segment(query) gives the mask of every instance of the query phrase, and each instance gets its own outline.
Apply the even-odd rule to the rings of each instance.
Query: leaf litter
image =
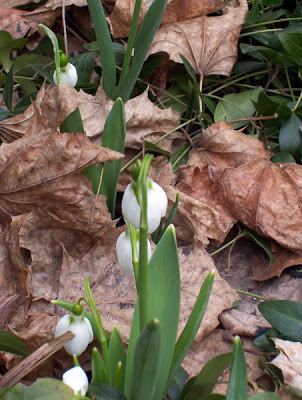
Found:
[[[105,120],[113,104],[99,87],[95,97],[61,84],[55,87],[41,88],[36,100],[25,112],[0,122],[0,134],[5,142],[0,147],[0,173],[1,259],[0,280],[2,289],[0,303],[17,294],[13,313],[6,311],[1,316],[1,325],[14,330],[33,350],[52,338],[52,332],[59,316],[64,312],[48,302],[55,298],[73,302],[83,295],[83,277],[90,277],[94,296],[103,316],[104,326],[108,331],[115,325],[119,326],[123,339],[127,343],[136,294],[133,277],[124,277],[117,264],[115,253],[115,242],[121,230],[111,219],[106,207],[104,196],[94,197],[90,182],[80,172],[87,166],[117,159],[122,156],[94,144],[88,138],[99,143]],[[233,334],[242,334],[247,355],[249,379],[254,382],[263,374],[257,367],[259,354],[251,342],[259,329],[268,326],[257,310],[255,300],[247,298],[235,309],[231,308],[240,298],[233,288],[248,290],[270,298],[284,298],[302,301],[297,281],[285,272],[277,282],[267,280],[281,274],[284,269],[300,263],[301,245],[299,231],[301,227],[301,183],[302,171],[299,165],[287,164],[272,164],[269,154],[259,140],[248,136],[223,121],[213,125],[204,131],[191,150],[188,163],[180,168],[176,177],[163,158],[157,157],[152,164],[151,173],[166,190],[171,208],[176,192],[180,192],[180,203],[175,222],[180,243],[179,254],[181,270],[181,314],[180,329],[184,326],[205,276],[216,265],[206,249],[220,244],[233,232],[232,227],[238,221],[272,240],[276,263],[272,266],[252,247],[237,243],[232,249],[230,265],[218,257],[213,257],[218,270],[206,314],[193,346],[183,365],[192,374],[196,374],[209,359],[225,350],[231,350]],[[239,2],[184,2],[172,0],[149,53],[166,52],[173,61],[180,62],[179,49],[201,77],[211,74],[229,75],[236,60],[238,36],[247,14],[247,3],[243,0]],[[179,126],[180,115],[170,109],[161,109],[149,100],[147,91],[126,103],[127,138],[126,147],[128,151],[139,150],[144,139],[153,140]],[[80,110],[86,134],[73,132],[59,133],[58,126],[77,106]],[[116,0],[113,13],[120,7],[131,16],[131,7],[126,10],[122,0]],[[114,36],[120,36],[115,30],[112,13],[109,17]],[[213,17],[207,15],[223,8],[223,15]],[[5,353],[1,358],[1,363],[7,364],[11,359]],[[54,10],[58,3],[48,1],[45,6]],[[250,251],[250,256],[243,260],[242,251]],[[173,140],[165,145],[169,152],[173,147]],[[151,4],[145,1],[145,10]]]

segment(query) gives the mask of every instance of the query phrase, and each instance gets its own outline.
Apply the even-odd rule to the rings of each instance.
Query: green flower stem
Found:
[[[242,237],[244,237],[244,235],[240,234],[238,235],[233,239],[213,252],[209,254],[211,255],[209,256],[213,256],[217,254],[234,243]]]
[[[61,82],[60,65],[60,53],[58,41],[56,36],[53,31],[46,26],[42,24],[37,25],[42,28],[44,32],[49,38],[51,41],[53,45],[54,52],[55,58],[56,74],[58,83],[59,85],[62,81]]]
[[[240,37],[250,36],[251,35],[262,33],[273,32],[281,31],[283,29],[281,28],[276,28],[274,29],[268,29],[257,31],[251,32],[240,34]]]
[[[135,39],[138,25],[140,12],[141,8],[142,0],[136,0],[133,13],[132,19],[128,41],[122,68],[122,71],[120,77],[120,81],[122,81],[129,69],[131,59],[132,55],[132,51],[134,46]]]
[[[139,259],[137,249],[137,234],[136,229],[132,224],[128,223],[128,227],[130,231],[131,244],[132,248],[132,260],[135,278],[136,284],[137,293],[138,292],[139,284]]]
[[[243,26],[242,30],[243,29],[248,29],[265,25],[273,24],[278,23],[282,23],[288,21],[301,20],[302,18],[302,17],[296,17],[292,18],[285,18],[277,20],[267,21],[255,24],[247,25]]]
[[[96,307],[91,291],[90,287],[89,278],[85,278],[84,281],[85,289],[88,299],[91,312],[96,324],[100,334],[100,342],[102,350],[104,361],[104,362],[109,380],[110,384],[111,382],[111,377],[110,362],[109,358],[108,347],[106,338],[106,334],[102,325],[101,318],[99,313]]]
[[[267,301],[270,300],[262,296],[254,294],[254,293],[244,291],[235,289],[235,290],[237,293],[253,297],[261,300]]]
[[[148,245],[148,230],[147,209],[148,205],[147,192],[147,185],[148,171],[153,155],[147,154],[144,158],[138,180],[139,190],[140,195],[141,193],[141,207],[140,230],[139,260],[139,299],[140,331],[142,331],[148,322]]]

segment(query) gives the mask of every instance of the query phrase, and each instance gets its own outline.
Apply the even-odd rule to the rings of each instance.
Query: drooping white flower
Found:
[[[167,206],[168,202],[166,194],[162,188],[156,183],[148,178],[147,183],[147,189],[148,207],[147,211],[148,227],[148,233],[153,233],[158,227],[160,223],[161,218],[166,215]],[[139,229],[140,225],[141,209],[137,201],[136,195],[133,188],[134,182],[131,182],[127,187],[124,193],[122,201],[122,211],[126,221],[130,223]]]
[[[121,268],[126,275],[133,273],[132,252],[131,238],[130,233],[127,228],[127,230],[125,231],[118,237],[116,245],[116,250],[117,254],[118,262]],[[148,241],[148,262],[150,261],[151,255],[151,246],[149,240]],[[139,255],[139,241],[136,242],[137,246],[137,251]]]
[[[68,84],[74,87],[77,83],[78,78],[77,71],[74,65],[70,63],[69,63],[65,66],[60,68],[61,81],[63,81],[60,83]],[[53,78],[55,85],[56,83],[57,86],[58,82],[56,74],[56,71],[54,71]]]
[[[76,336],[64,346],[65,349],[68,354],[78,356],[82,354],[86,349],[89,343],[91,343],[93,339],[93,333],[91,325],[88,319],[82,315],[67,314],[61,318],[56,327],[54,336],[56,338],[62,335],[68,331],[70,331]]]
[[[78,395],[85,396],[87,392],[88,388],[88,379],[86,374],[82,368],[78,366],[72,368],[64,373],[62,379],[63,383],[64,383],[73,389],[75,394]]]

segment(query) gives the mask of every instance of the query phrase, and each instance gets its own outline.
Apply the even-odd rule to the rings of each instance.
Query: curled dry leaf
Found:
[[[276,338],[271,339],[275,342],[276,347],[281,353],[270,363],[281,369],[283,374],[284,380],[285,383],[301,391],[302,391],[302,363],[301,358],[302,348],[302,344],[298,342],[293,342]]]
[[[152,44],[149,50],[148,55],[160,52],[166,52],[173,61],[182,63],[179,53],[182,54],[190,63],[196,72],[204,76],[212,74],[220,74],[229,76],[237,57],[237,45],[240,31],[242,26],[245,21],[248,10],[248,6],[246,0],[241,0],[239,4],[238,1],[229,1],[227,5],[223,10],[224,14],[220,16],[203,16],[196,18],[167,24],[163,26],[157,31]]]
[[[287,172],[287,164],[283,167],[275,164],[268,160],[264,159],[260,159],[242,165],[237,168],[224,168],[212,166],[209,167],[211,178],[216,182],[222,185],[225,199],[232,214],[240,221],[259,234],[273,239],[283,246],[295,252],[301,253],[302,249],[302,228],[301,224],[302,214],[302,193],[299,184]],[[299,171],[302,167],[297,165],[294,170]]]

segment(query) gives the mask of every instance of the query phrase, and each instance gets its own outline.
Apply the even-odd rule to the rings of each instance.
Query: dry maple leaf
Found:
[[[168,53],[171,60],[182,63],[181,54],[187,59],[194,69],[201,77],[212,74],[220,74],[229,76],[237,59],[237,45],[240,31],[242,26],[245,21],[248,10],[248,6],[246,0],[237,1],[229,2],[223,10],[224,14],[220,16],[203,16],[188,20],[167,24],[159,28],[156,34],[149,50],[148,55],[160,52]]]
[[[291,175],[287,173],[288,165],[282,166],[277,165],[270,161],[265,159],[259,159],[242,165],[237,168],[226,168],[209,166],[210,175],[212,179],[222,185],[225,199],[232,214],[240,221],[259,234],[273,239],[283,246],[295,252],[301,253],[302,249],[302,227],[301,223],[302,215],[302,193],[299,185],[300,181],[296,182],[291,176],[293,175],[290,169]],[[297,176],[297,169],[301,173],[301,165],[296,165],[295,170]]]
[[[284,377],[284,382],[292,386],[302,392],[302,362],[301,358],[302,348],[302,344],[298,342],[292,342],[287,340],[283,340],[278,338],[273,338],[277,349],[281,352],[271,363],[281,369]]]

